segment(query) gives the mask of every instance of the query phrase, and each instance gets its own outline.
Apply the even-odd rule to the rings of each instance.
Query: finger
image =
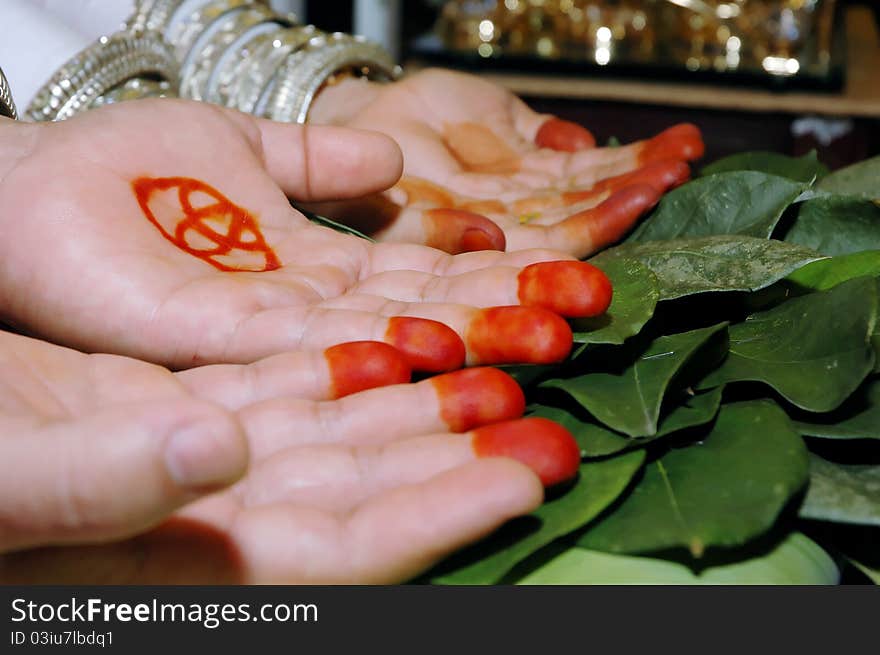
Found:
[[[381,296],[404,302],[457,303],[480,307],[518,305],[544,308],[566,317],[594,316],[603,313],[610,302],[611,290],[610,283],[602,272],[587,263],[575,261],[558,261],[532,264],[524,269],[498,266],[452,276],[443,276],[411,271],[393,271],[377,274],[360,282],[352,291],[358,294]],[[592,236],[605,238],[610,226],[610,220],[599,218],[611,212],[616,217],[624,211],[618,205],[631,210],[636,203],[619,201],[608,205],[589,221]]]
[[[489,460],[457,468],[415,485],[401,487],[372,499],[352,514],[341,518],[288,504],[276,504],[250,510],[236,523],[234,530],[244,560],[250,563],[250,582],[295,583],[393,583],[407,580],[466,544],[486,536],[509,519],[533,510],[541,503],[543,495],[538,479],[525,467],[514,462]]]
[[[242,410],[241,419],[248,433],[253,459],[257,461],[283,449],[313,444],[376,445],[399,439],[435,433],[462,432],[484,425],[519,418],[524,411],[525,403],[522,391],[510,376],[496,369],[477,368],[450,373],[414,384],[370,390],[333,402],[316,402],[280,398],[256,404]],[[387,421],[388,406],[395,407],[394,421]]]
[[[639,185],[625,188],[615,193],[596,207],[579,212],[558,223],[551,225],[529,225],[517,230],[509,230],[510,247],[514,248],[534,241],[533,230],[542,230],[545,242],[556,248],[563,249],[578,257],[584,257],[620,240],[635,224],[639,218],[659,201],[661,194],[651,186]]]
[[[665,160],[676,160],[693,161],[703,156],[705,148],[701,133],[695,125],[685,123],[671,127],[648,140],[641,143],[638,149],[639,163],[643,165],[651,162]]]
[[[348,128],[325,126],[301,126],[252,117],[230,109],[217,108],[237,123],[249,137],[255,150],[261,154],[268,173],[288,196],[305,201],[334,200],[359,197],[387,189],[397,181],[403,171],[403,158],[399,147],[393,139],[377,132]]]
[[[596,143],[595,139],[590,131],[575,123],[551,117],[542,124],[535,137],[535,144],[539,147],[565,152],[574,152],[595,147]]]
[[[505,457],[517,460],[532,470],[546,486],[553,486],[575,477],[580,463],[579,450],[573,437],[560,425],[544,419],[522,419],[477,429],[465,435],[440,434],[397,441],[381,446],[350,448],[335,446],[315,446],[284,451],[259,464],[238,491],[244,507],[253,507],[280,502],[295,503],[334,513],[349,512],[372,497],[398,487],[420,483],[444,472],[483,458]]]
[[[641,184],[651,186],[659,192],[663,193],[682,184],[690,178],[690,168],[685,162],[678,160],[663,160],[650,163],[629,172],[599,180],[587,191],[565,193],[563,199],[568,204],[575,204],[587,200],[592,196],[603,191],[614,192],[626,187]],[[580,181],[576,177],[575,184]]]
[[[261,360],[249,365],[218,365],[201,367],[177,373],[176,377],[190,390],[204,399],[219,403],[231,409],[237,409],[270,398],[287,396],[311,400],[332,400],[372,388],[405,383],[411,379],[411,369],[408,359],[397,349],[385,343],[373,341],[360,341],[334,346],[323,351],[286,353]]]
[[[236,481],[244,472],[249,455],[242,427],[235,418],[218,407],[202,402],[163,401],[162,405],[144,403],[105,411],[85,418],[56,422],[34,432],[5,439],[0,491],[4,501],[0,514],[0,550],[42,545],[82,542],[97,542],[136,534],[165,518],[171,512],[200,495],[212,492]]]

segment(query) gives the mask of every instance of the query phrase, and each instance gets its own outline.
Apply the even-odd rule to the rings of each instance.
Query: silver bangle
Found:
[[[179,62],[186,63],[191,55],[191,51],[208,26],[226,13],[257,3],[265,5],[265,0],[211,0],[200,6],[188,16],[169,26],[166,35],[167,40],[173,45],[176,58]]]
[[[0,69],[0,116],[5,116],[14,120],[18,120],[18,115],[16,106],[12,97],[12,93],[7,80],[1,68]]]
[[[65,63],[37,93],[25,112],[29,117],[37,121],[64,120],[86,109],[99,97],[132,78],[154,76],[167,81],[176,87],[178,66],[170,48],[158,33],[152,32],[133,33],[120,32],[108,37],[103,37]]]
[[[250,77],[250,70],[259,64],[258,54],[266,53],[272,48],[271,44],[279,40],[279,35],[288,27],[273,20],[273,24],[268,23],[257,28],[253,28],[243,36],[237,51],[233,51],[236,44],[232,46],[217,64],[216,74],[209,83],[205,98],[206,101],[230,107],[234,107],[242,83]]]
[[[155,98],[176,97],[176,91],[169,82],[143,78],[133,78],[98,97],[91,103],[90,108],[94,108],[126,101],[148,98]]]
[[[272,21],[275,12],[263,5],[256,4],[252,6],[245,6],[222,15],[215,23],[207,26],[211,33],[206,44],[197,46],[199,51],[191,53],[187,63],[182,67],[180,75],[181,80],[180,97],[196,100],[205,100],[207,93],[207,88],[220,60],[228,49],[249,29],[261,23]]]
[[[289,55],[303,47],[320,32],[312,25],[279,30],[274,39],[263,41],[250,57],[252,64],[239,79],[237,91],[228,104],[246,113],[252,113],[256,109],[270,82]]]
[[[136,0],[134,13],[126,22],[124,28],[129,31],[140,31],[149,30],[164,33],[173,16],[184,0]]]
[[[332,75],[347,68],[360,69],[371,79],[395,80],[401,73],[391,57],[382,47],[361,37],[338,33],[312,39],[306,47],[289,56],[276,75],[276,84],[259,115],[279,121],[305,123],[314,97]]]

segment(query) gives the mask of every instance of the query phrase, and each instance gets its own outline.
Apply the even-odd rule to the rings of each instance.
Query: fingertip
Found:
[[[571,351],[573,336],[570,326],[561,316],[541,307],[510,306],[490,308],[479,311],[472,320],[467,331],[466,341],[473,365],[523,364],[551,364],[563,361]]]
[[[538,131],[535,140],[536,146],[563,152],[574,152],[595,147],[596,143],[594,136],[587,129],[576,123],[553,117],[545,122]]]
[[[465,432],[481,425],[518,418],[525,412],[525,397],[521,388],[511,376],[497,369],[489,368],[471,368],[435,377],[431,381],[435,389],[440,406],[440,416],[453,432]]]
[[[639,157],[639,162],[643,164],[665,159],[693,161],[703,156],[705,148],[700,130],[694,124],[684,123],[669,128],[645,142]]]
[[[398,349],[407,360],[412,370],[433,373],[441,373],[458,369],[465,365],[466,352],[464,343],[456,332],[443,323],[427,319],[408,317],[392,317],[388,322],[388,326],[385,336],[386,342]]]
[[[520,302],[525,306],[541,307],[562,316],[571,318],[596,316],[605,312],[610,304],[612,296],[612,284],[603,271],[588,263],[575,261],[539,262],[526,267],[518,276]]]
[[[513,459],[529,467],[536,474],[545,487],[551,487],[572,479],[577,475],[580,464],[580,450],[572,434],[559,424],[544,418],[533,417],[481,427],[472,432],[472,448],[478,458],[497,457],[505,457]]]
[[[391,345],[374,341],[361,341],[341,344],[325,350],[324,355],[330,371],[332,397],[337,399],[368,389],[410,382],[412,371],[407,357]]]
[[[662,196],[662,192],[648,184],[636,184],[618,190],[598,206],[574,215],[565,220],[562,224],[567,231],[588,234],[592,252],[616,242],[633,227],[641,215],[657,204]]]
[[[459,209],[437,208],[424,211],[423,219],[426,235],[426,245],[442,250],[450,254],[457,254],[485,250],[505,250],[506,242],[504,233],[499,226],[486,217],[476,213]]]

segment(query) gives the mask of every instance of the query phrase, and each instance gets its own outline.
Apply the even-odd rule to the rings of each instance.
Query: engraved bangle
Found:
[[[207,88],[219,62],[229,47],[249,29],[261,23],[271,21],[275,14],[267,6],[257,5],[243,7],[223,15],[218,20],[219,25],[211,25],[212,32],[205,45],[198,45],[198,52],[193,52],[188,61],[182,68],[180,75],[181,80],[180,97],[196,100],[205,100],[207,93]]]
[[[102,38],[66,62],[38,92],[26,110],[27,115],[36,121],[64,120],[89,107],[95,99],[131,78],[155,76],[168,81],[176,87],[178,83],[177,73],[178,67],[170,47],[157,32],[132,33],[120,32],[111,36]]]
[[[239,81],[237,92],[231,105],[243,112],[250,113],[254,112],[265,89],[289,55],[303,47],[320,33],[313,25],[280,30],[276,34],[276,38],[263,43],[253,53],[250,58],[252,64]]]
[[[181,62],[186,62],[190,56],[190,52],[207,27],[216,20],[225,14],[243,7],[257,3],[265,5],[265,0],[212,0],[202,5],[188,16],[168,28],[167,39],[172,44],[177,60]]]
[[[215,76],[209,83],[205,99],[209,102],[226,106],[234,107],[241,84],[249,77],[251,68],[258,64],[257,54],[269,52],[272,48],[271,44],[279,40],[279,33],[290,26],[281,24],[277,20],[249,30],[238,44],[234,43],[218,63]],[[233,52],[236,45],[238,50]]]
[[[90,108],[94,108],[125,101],[148,98],[176,97],[176,91],[168,81],[143,78],[133,78],[98,97],[91,103]]]
[[[312,39],[306,47],[289,56],[276,75],[276,84],[260,114],[277,121],[305,123],[314,97],[332,75],[347,68],[362,69],[369,78],[393,80],[400,76],[400,71],[389,54],[379,45],[359,37],[339,33]]]
[[[8,82],[1,68],[0,69],[0,116],[5,116],[17,121],[18,115],[17,111]]]

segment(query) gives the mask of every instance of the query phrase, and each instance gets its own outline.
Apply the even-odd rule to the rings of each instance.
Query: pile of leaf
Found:
[[[576,346],[569,361],[557,367],[511,367],[526,391],[531,414],[559,421],[575,435],[584,456],[578,479],[566,488],[555,491],[535,514],[514,520],[483,542],[453,556],[425,578],[443,584],[544,583],[798,583],[877,582],[880,570],[880,329],[880,158],[831,174],[812,156],[796,159],[770,153],[745,153],[712,164],[696,179],[668,194],[628,240],[591,260],[611,277],[616,294],[607,316],[574,322]]]

